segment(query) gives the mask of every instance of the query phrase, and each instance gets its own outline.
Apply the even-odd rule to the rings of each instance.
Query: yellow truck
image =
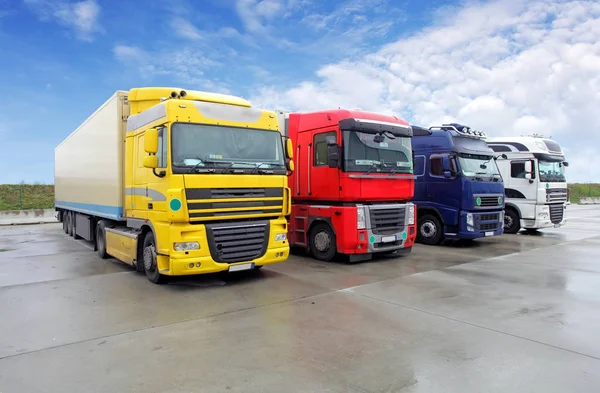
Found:
[[[101,258],[111,256],[144,272],[152,283],[161,283],[169,276],[193,275],[226,271],[230,272],[260,268],[265,265],[285,261],[289,255],[286,217],[290,215],[291,201],[287,177],[293,170],[291,142],[281,137],[275,112],[255,108],[245,99],[228,95],[161,87],[146,87],[117,92],[99,108],[55,149],[55,207],[66,234],[90,241]]]

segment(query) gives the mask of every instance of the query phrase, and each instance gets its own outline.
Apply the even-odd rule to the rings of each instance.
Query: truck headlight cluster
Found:
[[[365,229],[366,227],[366,223],[364,206],[357,206],[357,229]]]
[[[466,217],[467,229],[470,232],[474,232],[474,218],[472,213],[467,213]]]
[[[191,251],[200,249],[199,243],[197,242],[175,242],[173,246],[174,251]]]
[[[538,219],[540,219],[544,220],[548,219],[549,215],[549,214],[545,212],[540,212],[542,213],[538,213]]]
[[[287,234],[285,233],[280,233],[276,235],[275,236],[274,241],[278,242],[281,241],[285,241],[287,238]]]
[[[409,216],[408,221],[408,225],[414,225],[415,223],[415,207],[412,203],[408,208],[408,214]]]

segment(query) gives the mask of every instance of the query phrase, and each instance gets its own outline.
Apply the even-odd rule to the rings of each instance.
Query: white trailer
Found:
[[[501,173],[505,188],[505,218],[504,233],[516,233],[522,228],[532,231],[543,228],[554,227],[559,227],[565,224],[566,218],[565,212],[568,195],[565,168],[568,164],[559,144],[551,139],[537,136],[513,137],[491,138],[486,141],[492,150],[507,157],[498,157],[496,162]]]
[[[74,231],[68,228],[78,228],[76,235],[92,241],[92,234],[86,229],[90,228],[88,215],[119,221],[124,219],[123,209],[124,197],[124,158],[126,125],[129,108],[126,101],[127,91],[117,91],[83,123],[55,148],[55,204],[66,231]],[[74,212],[62,217],[64,211]],[[74,225],[70,225],[69,220],[74,220]]]

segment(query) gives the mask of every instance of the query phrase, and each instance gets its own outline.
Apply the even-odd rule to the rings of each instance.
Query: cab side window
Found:
[[[330,132],[320,133],[314,135],[313,144],[314,149],[313,158],[313,166],[328,166],[328,151],[326,139],[329,135],[335,137],[337,132],[332,131]]]
[[[525,161],[521,161],[523,162],[511,162],[511,177],[514,178],[525,178]],[[532,179],[535,179],[535,166],[533,161],[532,164]]]
[[[430,161],[430,175],[435,176],[443,176],[442,160],[441,156],[431,156]]]
[[[167,145],[166,128],[159,129],[158,136],[158,151],[156,155],[158,159],[158,168],[167,168],[167,162],[168,152]]]

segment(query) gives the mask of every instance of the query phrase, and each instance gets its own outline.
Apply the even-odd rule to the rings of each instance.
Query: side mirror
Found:
[[[564,163],[563,161],[563,165],[566,167],[570,166],[569,165],[569,163],[565,161]]]
[[[158,157],[155,155],[150,155],[145,157],[144,156],[143,165],[146,169],[147,168],[155,169],[158,168]]]
[[[530,161],[526,161],[524,165],[525,172],[531,174],[532,172],[532,162]]]
[[[158,151],[158,131],[155,127],[150,129],[146,130],[144,137],[144,148],[147,153],[152,154],[156,154]]]
[[[444,172],[450,172],[450,161],[448,156],[442,156],[442,168]]]
[[[327,150],[329,167],[332,168],[338,168],[339,166],[339,149],[337,144],[328,144],[327,146]]]
[[[532,178],[532,174],[530,173],[525,173],[525,179],[531,180]]]
[[[292,160],[289,160],[286,165],[287,165],[287,168],[289,172],[293,172],[295,168],[294,163]]]
[[[452,175],[451,171],[447,170],[446,169],[443,173],[444,178],[448,179],[452,177]]]
[[[337,144],[337,141],[335,136],[327,136],[326,138],[326,142],[328,146],[335,145]]]
[[[291,139],[288,138],[286,141],[286,153],[288,159],[289,157],[290,161],[293,157],[293,145]]]

